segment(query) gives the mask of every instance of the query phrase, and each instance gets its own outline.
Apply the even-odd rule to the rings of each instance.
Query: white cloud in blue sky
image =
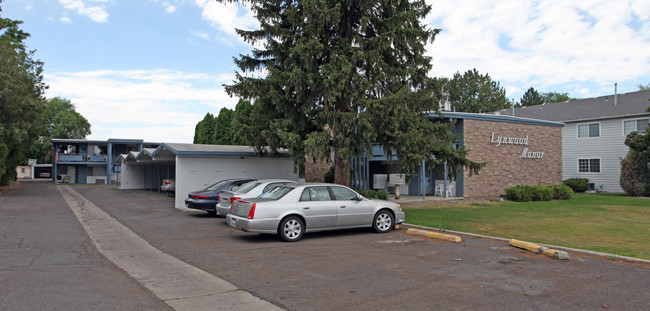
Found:
[[[248,9],[236,3],[224,4],[209,0],[13,0],[0,3],[2,16],[24,21],[22,28],[33,36],[27,42],[29,49],[36,49],[36,57],[45,63],[45,80],[49,84],[48,97],[62,96],[71,100],[92,125],[91,139],[140,138],[150,141],[191,142],[195,125],[208,112],[217,114],[222,107],[233,108],[237,101],[224,92],[222,84],[231,82],[236,70],[232,58],[249,52],[251,47],[235,34],[235,28],[256,29],[258,24]],[[427,52],[433,59],[432,76],[448,76],[474,68],[500,82],[510,98],[518,100],[529,86],[544,92],[552,91],[566,92],[575,97],[590,97],[611,94],[616,81],[620,92],[636,91],[638,84],[650,84],[650,0],[610,1],[593,0],[573,1],[551,0],[429,0],[433,7],[425,23],[442,30]]]

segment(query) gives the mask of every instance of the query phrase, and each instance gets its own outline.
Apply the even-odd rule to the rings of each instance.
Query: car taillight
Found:
[[[205,195],[190,195],[190,197],[195,198],[204,199],[206,199],[211,198],[209,196]]]
[[[250,209],[248,217],[248,219],[253,219],[254,217],[256,205],[256,203],[253,203],[253,204]]]
[[[402,212],[402,208],[401,208],[400,204],[397,204],[397,206],[400,212]]]
[[[241,199],[240,197],[231,197],[228,202],[231,204],[235,201]]]

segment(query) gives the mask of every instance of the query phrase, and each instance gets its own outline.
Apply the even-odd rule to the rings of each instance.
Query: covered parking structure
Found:
[[[163,143],[155,149],[145,148],[140,151],[121,155],[117,162],[121,164],[121,173],[118,184],[118,189],[142,189],[159,192],[163,179],[170,178],[175,178],[175,208],[184,209],[184,200],[189,192],[202,189],[218,181],[231,178],[253,178],[257,179],[272,178],[280,178],[298,181],[298,174],[293,171],[293,161],[286,150],[282,150],[273,155],[267,153],[261,154],[247,146],[203,145],[197,144]]]

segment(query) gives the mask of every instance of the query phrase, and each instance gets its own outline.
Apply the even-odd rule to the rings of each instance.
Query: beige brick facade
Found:
[[[468,173],[464,172],[463,197],[491,197],[505,194],[505,188],[520,185],[547,185],[560,184],[562,180],[562,144],[561,127],[547,126],[465,119],[463,126],[463,138],[464,146],[470,150],[468,158],[477,162],[488,162],[487,166],[477,175],[470,177]],[[497,141],[499,137],[514,138],[499,145]],[[526,148],[529,153],[522,154]],[[523,140],[527,137],[527,141]]]

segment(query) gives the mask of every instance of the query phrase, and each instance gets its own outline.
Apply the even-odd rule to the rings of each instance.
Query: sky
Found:
[[[223,107],[234,109],[238,99],[229,97],[222,85],[232,83],[237,70],[232,58],[251,52],[251,46],[236,35],[235,29],[257,29],[258,24],[250,10],[237,3],[222,4],[212,0],[3,0],[1,17],[24,21],[21,28],[32,35],[27,41],[28,49],[36,51],[34,58],[44,62],[44,79],[48,86],[46,98],[62,97],[70,100],[91,125],[92,134],[87,139],[102,140],[113,138],[143,139],[148,142],[192,143],[196,124],[209,112],[216,116]],[[475,68],[482,74],[488,74],[505,89],[508,98],[518,101],[530,86],[541,92],[565,92],[576,99],[614,94],[614,82],[618,85],[618,94],[637,91],[639,84],[650,85],[650,0],[579,0],[426,0],[433,8],[423,23],[441,30],[433,43],[427,44],[427,55],[432,57],[431,77],[449,77]]]

